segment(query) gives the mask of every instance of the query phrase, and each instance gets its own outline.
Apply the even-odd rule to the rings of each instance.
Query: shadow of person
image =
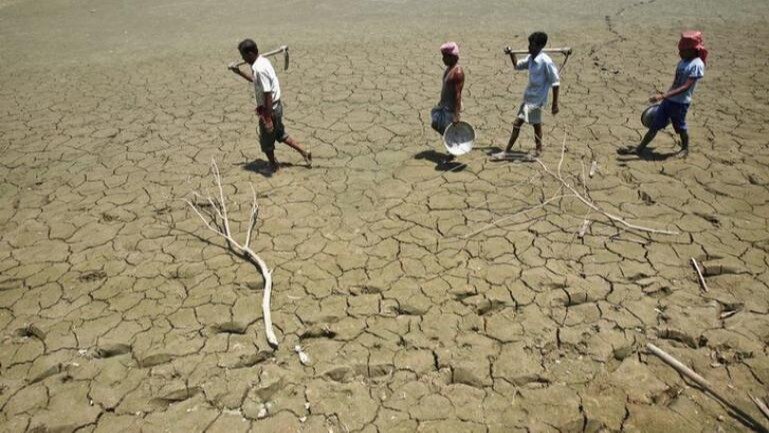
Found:
[[[240,164],[244,170],[250,171],[261,175],[265,177],[271,177],[275,174],[272,170],[268,161],[260,159],[255,160],[247,163]],[[279,168],[289,167],[293,167],[295,165],[291,163],[279,163]]]
[[[496,153],[503,151],[501,150],[503,149],[498,146],[489,146],[483,147],[477,146],[479,147],[474,147],[475,150],[483,151],[486,155],[490,155]]]
[[[497,147],[490,148],[486,153],[492,162],[535,162],[534,158],[527,152],[525,152],[518,150],[512,150],[506,154],[503,158],[495,158],[494,155],[498,155],[502,150]]]
[[[636,160],[651,161],[664,161],[671,158],[675,158],[680,155],[680,151],[666,152],[657,152],[653,149],[647,147],[639,153],[630,150],[630,148],[617,149],[617,160],[620,162],[628,162]]]
[[[431,149],[422,151],[414,155],[414,159],[421,160],[425,159],[436,164],[435,169],[437,171],[462,171],[468,166],[465,164],[454,160],[454,156],[438,152]]]

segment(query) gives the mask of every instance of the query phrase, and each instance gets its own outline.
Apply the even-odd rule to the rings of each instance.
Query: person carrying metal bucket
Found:
[[[439,48],[442,55],[442,60],[446,68],[443,74],[441,94],[439,103],[431,111],[431,127],[442,136],[448,127],[453,124],[457,124],[460,120],[460,112],[462,108],[462,93],[465,77],[463,69],[459,64],[459,48],[457,43],[453,42],[446,42]],[[450,154],[449,159],[454,158]]]
[[[701,31],[687,31],[682,33],[678,46],[681,59],[677,65],[673,84],[667,92],[660,92],[650,98],[649,103],[659,103],[659,106],[653,106],[646,110],[641,120],[649,129],[638,146],[621,149],[617,152],[623,154],[634,153],[641,154],[655,137],[659,130],[663,129],[671,122],[681,141],[681,148],[677,155],[684,157],[688,156],[689,148],[689,140],[688,127],[685,120],[696,84],[704,75],[705,67],[708,51],[704,46]]]

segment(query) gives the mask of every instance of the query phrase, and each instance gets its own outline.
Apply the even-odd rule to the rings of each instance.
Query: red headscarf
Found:
[[[704,46],[702,34],[700,31],[684,31],[681,35],[678,45],[678,50],[689,49],[696,50],[703,63],[707,63],[708,50]]]

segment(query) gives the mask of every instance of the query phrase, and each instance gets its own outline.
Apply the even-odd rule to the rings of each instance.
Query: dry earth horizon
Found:
[[[769,398],[769,163],[768,6],[767,2],[591,0],[583,1],[290,0],[282,2],[0,0],[0,432],[537,432],[742,432],[751,428],[647,350],[646,343],[658,345],[710,381],[756,420],[769,424],[747,397]],[[546,114],[544,166],[555,172],[565,145],[562,170],[565,182],[601,209],[635,224],[678,234],[651,233],[630,229],[587,207],[538,163],[489,163],[486,153],[505,145],[526,80],[501,53],[505,45],[524,48],[527,33],[546,30],[552,46],[572,46],[575,52],[562,72],[561,114]],[[273,58],[282,85],[288,132],[313,152],[315,166],[308,170],[292,149],[277,148],[284,168],[272,178],[261,173],[266,161],[258,148],[251,87],[225,69],[246,36],[266,50],[287,43],[292,53],[288,71]],[[649,158],[617,157],[616,148],[637,143],[644,132],[639,120],[649,94],[672,82],[681,30],[701,29],[710,52],[705,78],[698,85],[690,112],[691,154],[687,160],[666,157],[678,148],[673,133],[659,134]],[[260,209],[254,248],[273,270],[272,318],[280,344],[276,351],[267,344],[261,307],[263,279],[254,265],[234,254],[185,204],[194,191],[215,191],[209,169],[212,158],[219,164],[236,237],[245,235],[253,184]],[[444,146],[429,125],[429,111],[438,99],[442,67],[437,47],[447,40],[459,41],[466,78],[463,117],[479,132],[475,149],[452,166],[439,163]],[[518,150],[533,149],[532,129],[524,128]],[[691,258],[701,263],[709,291],[701,289]],[[293,348],[299,344],[311,360],[303,366]],[[594,160],[599,168],[593,177],[585,174]]]

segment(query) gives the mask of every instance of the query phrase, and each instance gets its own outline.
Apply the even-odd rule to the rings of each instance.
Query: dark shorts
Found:
[[[453,119],[453,111],[448,108],[440,107],[436,107],[431,110],[431,127],[442,136],[448,126],[452,123]]]
[[[285,142],[289,137],[285,130],[283,122],[283,110],[282,103],[279,101],[273,105],[272,119],[273,129],[272,133],[267,132],[262,117],[259,117],[259,140],[262,151],[267,152],[275,151],[275,142]]]
[[[665,128],[671,122],[676,132],[683,132],[688,130],[685,118],[690,104],[679,103],[664,99],[660,105],[652,122],[651,129],[654,130],[660,130]]]

